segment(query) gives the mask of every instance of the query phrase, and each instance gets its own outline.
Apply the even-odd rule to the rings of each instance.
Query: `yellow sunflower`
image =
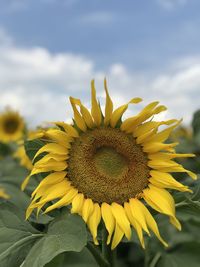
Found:
[[[107,244],[111,244],[112,250],[116,247],[125,235],[129,241],[131,237],[131,226],[135,229],[143,248],[145,248],[143,231],[150,235],[150,229],[163,244],[167,245],[160,235],[156,221],[148,210],[147,205],[159,212],[168,216],[171,223],[180,231],[181,225],[175,215],[175,207],[173,198],[166,188],[175,189],[183,192],[191,190],[174,179],[170,172],[187,172],[194,180],[197,176],[174,161],[175,158],[184,157],[193,157],[193,154],[176,154],[174,148],[178,143],[164,143],[172,131],[181,122],[176,120],[154,121],[153,116],[165,110],[165,106],[161,105],[156,101],[151,103],[142,109],[138,114],[122,121],[122,116],[130,104],[137,104],[143,100],[139,98],[133,98],[127,103],[113,110],[113,104],[108,92],[105,80],[106,103],[104,116],[96,96],[94,81],[91,82],[91,112],[77,99],[70,97],[70,101],[74,112],[74,124],[70,125],[63,122],[54,122],[59,128],[46,131],[50,141],[38,150],[34,158],[34,167],[30,175],[41,173],[49,173],[41,182],[32,194],[32,201],[27,210],[27,219],[36,207],[38,213],[43,206],[53,200],[58,201],[45,208],[45,213],[67,205],[71,205],[71,213],[78,213],[87,224],[93,237],[94,243],[98,244],[97,235],[98,225],[102,219],[108,233]],[[23,182],[23,189],[28,182],[30,176]],[[159,131],[159,126],[165,126],[164,130]],[[41,159],[41,155],[45,151],[45,155]]]
[[[19,140],[23,136],[25,127],[23,118],[21,117],[19,113],[8,108],[4,112],[0,114],[0,142],[2,142],[6,143]]]

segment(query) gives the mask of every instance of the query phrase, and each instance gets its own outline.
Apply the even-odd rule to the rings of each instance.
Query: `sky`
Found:
[[[193,112],[200,108],[200,15],[200,0],[194,0],[77,0],[0,0],[0,112],[8,105],[20,111],[30,125],[35,126],[47,121],[67,121],[72,115],[68,97],[72,96],[82,99],[86,106],[90,107],[90,80],[95,79],[98,98],[104,106],[105,96],[103,85],[104,76],[107,80],[110,94],[116,106],[126,103],[133,97],[142,97],[144,102],[131,108],[127,115],[133,115],[151,101],[158,100],[168,107],[168,111],[162,114],[159,118],[183,118],[186,124],[190,124]]]

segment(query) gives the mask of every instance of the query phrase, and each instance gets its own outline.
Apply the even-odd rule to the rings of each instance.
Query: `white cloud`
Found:
[[[44,121],[65,120],[73,115],[67,98],[71,95],[82,98],[85,104],[89,107],[90,80],[94,78],[96,79],[97,94],[100,100],[104,103],[103,80],[105,75],[108,79],[108,84],[110,92],[116,106],[127,102],[136,95],[145,98],[145,104],[150,101],[159,100],[169,107],[169,112],[164,114],[159,117],[183,117],[187,123],[191,120],[192,114],[199,107],[200,99],[200,62],[193,57],[181,59],[171,65],[166,72],[158,74],[150,78],[140,71],[140,73],[128,70],[125,66],[119,63],[114,64],[108,67],[107,73],[103,70],[99,70],[92,60],[83,56],[69,53],[60,53],[54,54],[43,48],[35,47],[27,49],[15,46],[12,42],[8,42],[7,45],[0,46],[0,110],[9,105],[21,112],[32,125],[40,124]],[[126,114],[130,115],[139,110],[138,106],[132,105],[130,111]],[[4,33],[2,38],[6,45],[7,35]],[[142,103],[139,107],[143,106]]]

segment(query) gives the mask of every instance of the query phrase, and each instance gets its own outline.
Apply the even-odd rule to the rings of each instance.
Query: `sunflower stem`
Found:
[[[88,251],[89,250],[95,259],[99,266],[100,267],[110,267],[110,265],[107,260],[106,260],[101,252],[98,247],[96,247],[93,243],[89,242],[87,244]]]

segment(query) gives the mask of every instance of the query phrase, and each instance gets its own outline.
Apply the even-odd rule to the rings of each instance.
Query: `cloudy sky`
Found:
[[[104,104],[103,80],[106,75],[110,92],[117,106],[131,98],[137,96],[144,98],[144,103],[140,107],[152,100],[158,100],[169,107],[169,111],[162,116],[169,117],[184,118],[185,123],[190,123],[194,111],[200,107],[200,13],[200,0],[194,0],[100,0],[0,0],[0,111],[9,105],[20,111],[26,119],[30,125],[37,125],[44,121],[65,120],[71,116],[68,98],[70,95],[81,98],[89,107],[90,81],[93,77],[96,81],[97,93],[99,100]],[[138,112],[135,106],[129,113]]]

